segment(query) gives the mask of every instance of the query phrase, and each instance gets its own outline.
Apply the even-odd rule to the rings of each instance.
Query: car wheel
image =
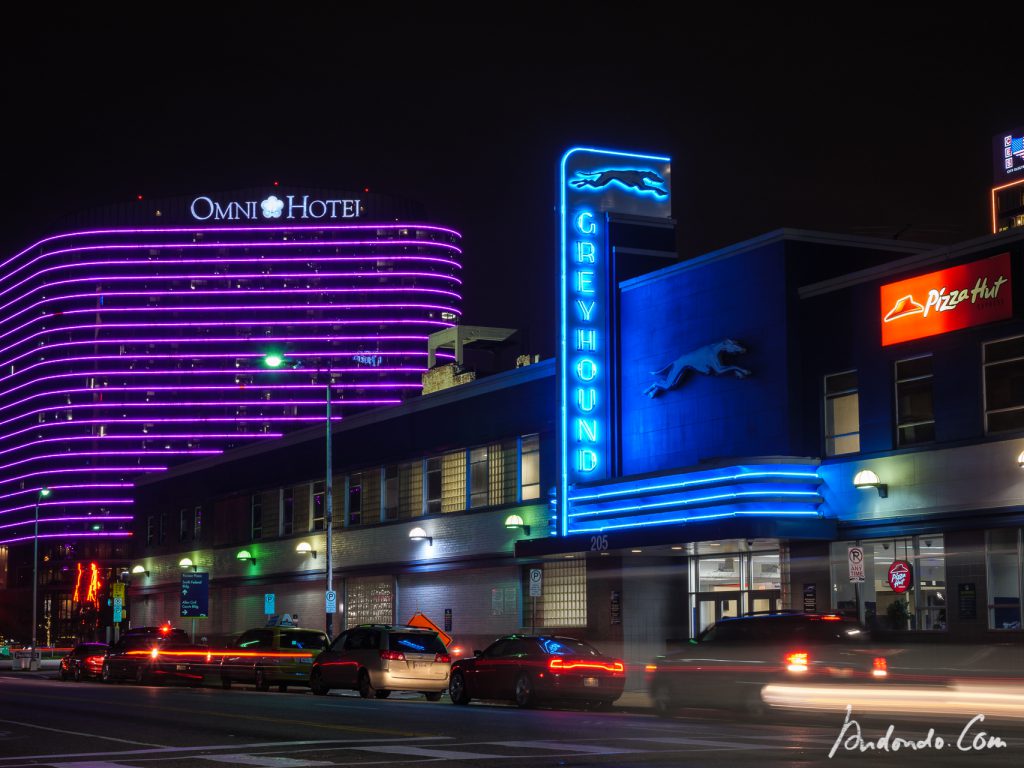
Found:
[[[221,687],[226,690],[230,689],[232,686],[232,681],[229,677],[221,676]]]
[[[677,709],[672,700],[671,691],[667,683],[662,682],[660,683],[655,683],[650,692],[653,707],[657,715],[661,717],[671,717]]]
[[[146,682],[146,675],[144,667],[141,665],[136,668],[135,677],[135,683],[139,685],[144,685]]]
[[[520,674],[515,681],[514,696],[516,704],[521,708],[532,708],[535,704],[535,694],[533,682],[528,674]]]
[[[389,697],[391,693],[391,690],[386,690],[376,689],[374,694],[376,699],[385,699]]]
[[[67,680],[68,678],[67,674],[63,668],[62,667],[59,671],[58,676],[59,681],[63,682]]]
[[[108,663],[103,663],[101,670],[101,681],[104,683],[108,683],[112,682],[111,670]]]
[[[323,681],[322,674],[320,669],[314,669],[311,675],[310,684],[311,691],[315,695],[326,695],[330,689]]]
[[[441,700],[442,696],[442,692],[426,692],[424,694],[427,701],[433,702],[437,702]]]
[[[459,705],[467,705],[470,701],[463,672],[456,672],[452,675],[449,687],[449,693],[452,703]]]
[[[79,666],[75,668],[73,675],[73,679],[76,683],[81,682],[83,677],[81,667]]]
[[[358,689],[361,697],[367,699],[376,697],[376,690],[372,685],[368,672],[364,669],[360,673],[358,681]]]
[[[263,668],[257,668],[255,671],[255,688],[260,691],[263,692],[269,691],[270,683]]]

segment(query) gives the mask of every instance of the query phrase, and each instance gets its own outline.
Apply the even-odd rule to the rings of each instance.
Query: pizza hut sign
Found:
[[[909,562],[901,560],[896,560],[889,566],[887,579],[888,583],[893,592],[898,593],[905,593],[911,584],[912,567]]]

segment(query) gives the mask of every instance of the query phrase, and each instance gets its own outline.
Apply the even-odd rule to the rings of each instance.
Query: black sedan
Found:
[[[581,640],[556,636],[511,635],[500,638],[483,651],[475,651],[475,657],[457,661],[452,666],[449,691],[453,704],[467,705],[471,699],[510,700],[525,708],[548,702],[575,703],[597,709],[606,709],[622,695],[625,681],[625,666],[621,660],[608,657]]]
[[[122,638],[110,648],[102,663],[101,678],[103,682],[115,682],[123,680],[132,680],[139,684],[158,683],[172,680],[198,685],[202,683],[212,656],[206,646],[198,646],[176,638],[163,638],[144,635],[130,635]]]
[[[89,678],[99,678],[101,673],[103,660],[109,647],[106,643],[86,642],[77,645],[67,654],[61,658],[59,667],[58,676],[61,681],[72,679],[77,682]]]

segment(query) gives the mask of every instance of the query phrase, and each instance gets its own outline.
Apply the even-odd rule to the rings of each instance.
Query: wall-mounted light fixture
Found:
[[[236,559],[243,562],[247,561],[254,565],[256,563],[256,559],[248,550],[244,549],[236,553]]]
[[[136,565],[132,567],[131,572],[132,575],[137,575],[142,574],[149,578],[150,572],[146,570],[144,566],[140,565]]]
[[[871,488],[875,488],[880,498],[886,498],[888,488],[887,484],[881,482],[877,474],[870,470],[865,469],[857,473],[854,478],[853,483],[857,489],[864,490]]]
[[[530,526],[526,524],[521,516],[517,514],[510,514],[505,520],[504,525],[506,529],[515,530],[522,529],[528,536],[530,532]]]
[[[306,542],[300,542],[296,547],[295,551],[301,555],[311,555],[314,560],[317,556],[317,551],[312,549],[310,543]]]
[[[185,570],[192,569],[193,571],[197,571],[197,567],[190,558],[186,557],[179,560],[179,567]]]
[[[424,529],[420,527],[415,527],[409,531],[408,538],[413,541],[419,541],[426,540],[431,546],[433,542],[433,538],[427,535]]]

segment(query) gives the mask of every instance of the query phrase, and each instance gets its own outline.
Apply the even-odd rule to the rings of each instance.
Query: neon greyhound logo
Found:
[[[652,192],[655,196],[664,197],[668,195],[667,191],[649,182],[653,182],[658,185],[663,185],[667,182],[661,175],[651,170],[617,169],[610,169],[601,171],[577,171],[577,176],[582,177],[570,181],[570,185],[578,189],[589,187],[597,189],[605,187],[614,182],[627,189],[634,189],[640,192]]]
[[[725,340],[699,348],[683,355],[659,369],[651,372],[657,379],[643,392],[653,399],[666,391],[679,387],[687,370],[705,374],[733,373],[740,379],[751,375],[751,371],[740,367],[723,363],[720,354],[741,354],[747,351],[742,345],[731,339]]]
[[[272,195],[262,201],[233,201],[222,203],[207,196],[200,196],[194,199],[190,206],[190,214],[197,221],[216,220],[232,221],[270,219],[308,220],[357,218],[364,212],[360,199],[311,199],[309,195],[286,195],[284,201]]]

